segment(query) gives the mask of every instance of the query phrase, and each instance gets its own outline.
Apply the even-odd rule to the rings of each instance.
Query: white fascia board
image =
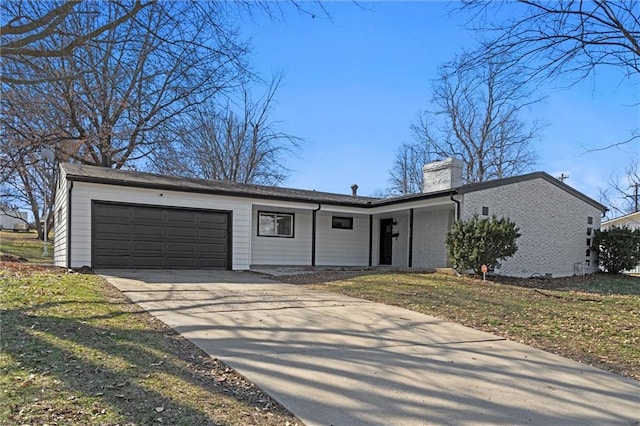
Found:
[[[410,202],[395,204],[384,206],[377,207],[367,210],[371,214],[382,214],[399,211],[404,211],[404,210],[438,206],[447,205],[455,206],[455,203],[451,200],[449,196],[436,198],[423,200],[418,200]]]

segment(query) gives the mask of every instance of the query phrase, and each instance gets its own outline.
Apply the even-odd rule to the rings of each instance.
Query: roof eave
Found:
[[[168,190],[172,191],[216,195],[245,198],[265,199],[292,202],[299,202],[311,204],[324,204],[345,207],[371,208],[374,204],[364,200],[357,202],[338,201],[320,198],[314,199],[309,198],[272,194],[249,193],[240,191],[226,190],[207,188],[194,188],[158,183],[140,182],[82,175],[67,174],[67,179],[77,182],[104,184],[150,189]]]
[[[477,191],[501,186],[509,184],[531,180],[538,178],[542,179],[552,184],[591,205],[597,208],[604,213],[609,210],[607,207],[579,191],[544,172],[535,172],[518,176],[499,179],[483,182],[464,185],[458,188],[459,193],[463,194]]]

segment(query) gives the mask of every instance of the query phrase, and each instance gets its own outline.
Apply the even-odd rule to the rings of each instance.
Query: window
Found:
[[[591,225],[592,223],[593,225],[593,217],[589,216],[587,218],[587,224]]]
[[[258,235],[259,236],[286,237],[293,238],[294,222],[294,214],[289,214],[277,213],[259,212]]]
[[[482,209],[482,215],[487,216],[489,215],[489,208],[485,206],[483,206]]]
[[[586,255],[586,257],[590,257],[591,255],[591,251],[590,249],[586,249],[585,257]]]
[[[333,216],[332,219],[332,228],[337,229],[353,229],[353,218],[351,217],[341,217]]]
[[[591,247],[591,240],[589,237],[587,240],[586,238],[586,243],[587,247]]]
[[[592,234],[592,229],[593,228],[589,227],[587,229],[587,236],[591,236]]]

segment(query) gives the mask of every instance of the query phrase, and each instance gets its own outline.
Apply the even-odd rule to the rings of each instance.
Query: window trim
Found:
[[[353,230],[354,221],[354,217],[338,216],[332,216],[331,221],[331,228],[334,229],[349,230]],[[337,219],[340,220],[345,220],[349,222],[349,226],[336,226],[336,222],[333,221]]]
[[[293,213],[282,212],[264,211],[258,211],[257,218],[257,236],[260,237],[283,238],[295,238],[295,214]],[[291,235],[284,235],[272,234],[274,235],[266,234],[262,234],[260,228],[260,219],[262,215],[269,216],[276,218],[276,221],[278,216],[285,216],[291,218]],[[277,226],[275,230],[277,232]]]

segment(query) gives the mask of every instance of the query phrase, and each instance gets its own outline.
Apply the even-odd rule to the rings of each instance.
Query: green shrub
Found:
[[[517,250],[516,240],[520,235],[515,223],[508,218],[498,218],[494,216],[490,218],[480,219],[476,215],[467,221],[455,221],[447,235],[446,241],[449,258],[455,268],[464,270],[471,269],[476,273],[480,273],[482,264],[487,265],[488,271],[492,272],[500,266],[500,260],[513,256]]]
[[[607,272],[615,274],[634,268],[640,263],[640,229],[632,230],[626,226],[621,227],[613,226],[605,230],[597,230],[594,237],[593,248],[597,254],[599,263]]]

